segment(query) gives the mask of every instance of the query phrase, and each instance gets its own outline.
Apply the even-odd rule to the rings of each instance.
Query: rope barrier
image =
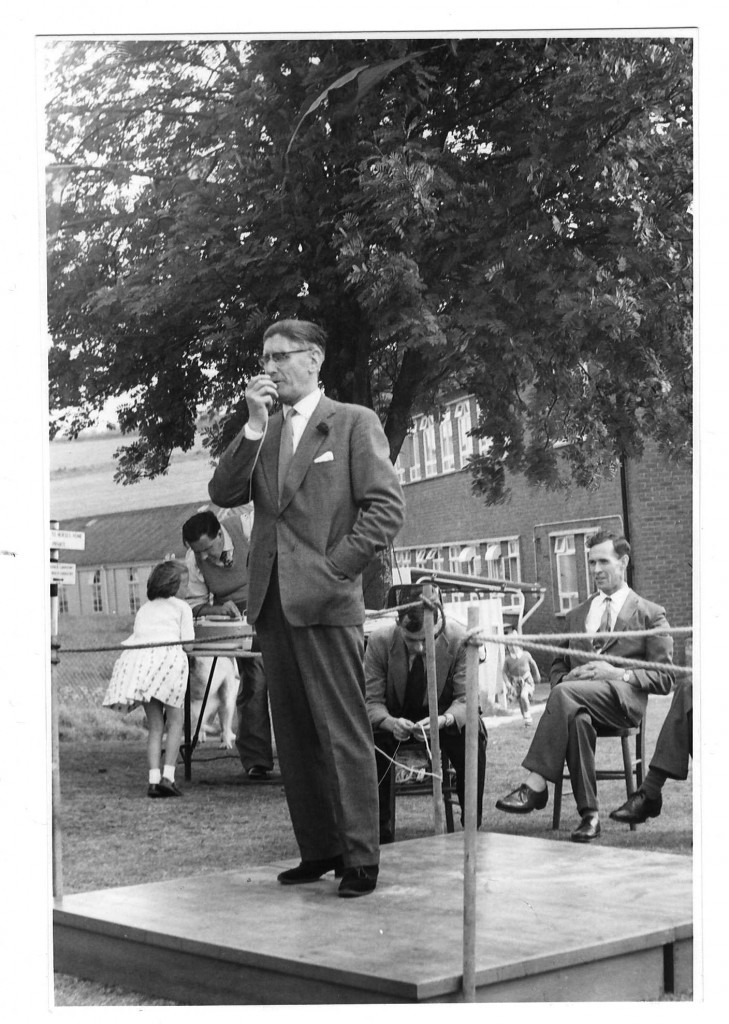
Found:
[[[653,669],[683,675],[693,675],[693,667],[675,665],[671,663],[650,661],[632,658],[626,658],[616,655],[606,655],[596,651],[532,642],[530,638],[517,634],[518,640],[514,641],[514,633],[508,638],[486,635],[475,629],[467,635],[466,643],[477,645],[488,643],[507,645],[514,645],[545,653],[568,654],[570,658],[588,661],[604,661],[612,665],[636,669]],[[572,639],[587,639],[593,637],[610,637],[616,634],[600,634],[577,633],[563,635]],[[635,636],[666,635],[667,630],[659,631],[633,631],[629,633],[620,632],[620,636],[626,635]]]
[[[466,633],[466,642],[477,641],[479,646],[487,643],[504,646],[517,644],[528,649],[545,653],[564,654],[568,652],[571,658],[587,660],[600,660],[630,668],[656,669],[669,671],[678,674],[693,675],[693,668],[688,666],[667,665],[662,663],[604,655],[598,652],[554,645],[553,641],[578,639],[582,640],[607,639],[616,635],[612,632],[606,633],[589,633],[509,634],[505,636],[484,633],[480,628]],[[166,641],[141,644],[123,644],[83,648],[63,648],[63,654],[83,654],[163,647],[188,646],[192,643],[202,645],[207,649],[214,648],[217,644],[240,640],[240,634],[230,634],[203,641]],[[654,630],[619,631],[622,638],[678,635],[691,635],[694,627],[667,627]],[[366,613],[368,619],[389,616],[395,613],[421,606],[432,608],[438,605],[423,599],[387,609]],[[245,652],[235,655],[256,657],[260,656],[258,652]],[[220,656],[226,656],[225,649],[221,649]],[[189,653],[195,656],[194,647]]]

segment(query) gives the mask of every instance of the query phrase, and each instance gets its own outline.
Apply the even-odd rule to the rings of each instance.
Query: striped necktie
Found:
[[[607,633],[611,631],[612,622],[611,617],[611,597],[605,594],[604,599],[604,608],[598,632],[603,633]],[[601,650],[607,641],[607,638],[595,638],[593,641],[593,648],[597,651]]]
[[[289,466],[294,454],[293,435],[293,427],[292,422],[297,410],[290,408],[287,412],[283,423],[280,441],[278,471],[278,481],[279,499],[281,496],[284,483]]]

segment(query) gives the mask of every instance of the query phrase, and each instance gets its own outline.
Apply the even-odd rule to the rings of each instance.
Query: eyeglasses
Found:
[[[257,359],[258,364],[260,368],[265,370],[266,365],[272,360],[277,367],[285,363],[293,354],[303,352],[311,351],[311,348],[300,348],[283,352],[273,352],[265,353]]]

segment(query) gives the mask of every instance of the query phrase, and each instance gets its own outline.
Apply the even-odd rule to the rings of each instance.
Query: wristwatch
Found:
[[[622,680],[626,683],[631,682],[632,670],[628,669],[623,672],[622,676]]]

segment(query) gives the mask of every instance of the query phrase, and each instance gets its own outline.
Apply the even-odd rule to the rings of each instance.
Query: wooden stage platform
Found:
[[[462,885],[463,833],[394,843],[382,849],[380,882],[374,894],[350,901],[338,898],[333,873],[314,884],[285,888],[276,882],[277,872],[296,863],[289,861],[161,882],[68,895],[54,909],[55,970],[194,1005],[217,1004],[415,1003],[460,1001],[462,977]],[[667,992],[686,993],[692,991],[692,860],[681,856],[479,832],[476,964],[477,1000],[490,1002],[655,1000]]]

